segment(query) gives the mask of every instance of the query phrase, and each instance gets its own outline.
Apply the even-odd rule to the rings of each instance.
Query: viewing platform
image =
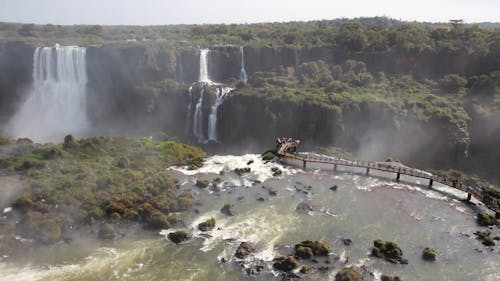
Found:
[[[301,161],[304,169],[307,169],[307,163],[314,163],[329,164],[333,165],[335,172],[339,166],[344,166],[362,168],[366,169],[366,175],[369,175],[371,170],[376,170],[385,172],[394,173],[396,177],[396,181],[399,181],[402,175],[428,180],[428,187],[431,188],[435,182],[460,190],[467,193],[467,201],[470,201],[472,197],[483,203],[486,207],[495,212],[496,218],[500,217],[500,200],[491,195],[486,193],[480,187],[467,186],[461,181],[457,179],[434,175],[431,173],[408,167],[396,162],[382,162],[364,161],[348,160],[339,158],[320,155],[315,155],[303,153],[298,153],[297,150],[300,141],[289,138],[279,138],[277,141],[277,154],[280,159],[292,159]]]

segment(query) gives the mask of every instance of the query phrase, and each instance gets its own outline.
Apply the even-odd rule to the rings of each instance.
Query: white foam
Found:
[[[244,186],[251,186],[254,181],[264,182],[264,181],[274,177],[271,168],[273,167],[277,167],[282,171],[282,175],[275,178],[291,175],[297,173],[296,169],[285,167],[273,162],[264,162],[259,154],[247,154],[241,156],[227,155],[223,156],[219,155],[212,156],[207,158],[202,167],[196,170],[189,170],[187,166],[178,167],[178,166],[169,167],[168,169],[180,172],[185,175],[210,174],[218,174],[222,171],[229,173],[233,171],[237,168],[244,168],[248,167],[251,169],[250,173],[246,173],[241,176],[242,181],[234,180],[231,182],[235,185]]]

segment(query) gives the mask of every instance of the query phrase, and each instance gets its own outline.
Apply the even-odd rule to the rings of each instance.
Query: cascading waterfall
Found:
[[[199,82],[208,83],[212,83],[212,82],[209,77],[208,70],[208,55],[210,51],[209,49],[201,49],[200,52],[200,69]]]
[[[33,76],[33,88],[27,99],[9,122],[7,126],[9,134],[16,137],[29,137],[39,142],[54,141],[61,141],[66,134],[73,134],[77,135],[85,133],[89,126],[86,110],[86,85],[87,81],[86,62],[86,48],[74,46],[61,46],[57,45],[53,47],[37,47],[34,53]]]
[[[241,64],[240,76],[240,80],[244,81],[246,83],[248,79],[247,74],[245,68],[244,50],[243,46],[240,46],[240,50]]]
[[[200,97],[196,105],[195,109],[193,129],[193,133],[200,143],[204,142],[205,140],[204,135],[203,137],[202,118],[202,107],[204,92],[204,88],[202,88],[200,93]]]
[[[218,141],[217,136],[217,116],[218,108],[223,102],[229,92],[234,89],[227,87],[220,87],[222,88],[217,88],[216,93],[217,91],[217,97],[215,102],[213,106],[212,104],[211,111],[209,116],[208,131],[208,140],[211,141]]]

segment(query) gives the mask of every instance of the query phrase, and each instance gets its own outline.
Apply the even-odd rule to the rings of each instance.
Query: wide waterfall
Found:
[[[247,74],[245,69],[245,65],[244,50],[243,46],[240,46],[240,50],[241,64],[240,76],[240,80],[244,81],[246,83],[248,79]]]
[[[213,106],[212,104],[211,111],[209,116],[208,131],[208,140],[214,141],[218,141],[217,136],[217,116],[218,108],[223,102],[227,95],[232,89],[233,88],[227,87],[220,87],[222,88],[217,88],[216,93],[217,91],[217,97],[215,102]]]
[[[39,142],[54,141],[62,141],[64,136],[68,134],[79,135],[85,133],[89,126],[86,111],[86,85],[87,81],[86,62],[86,48],[71,46],[59,46],[53,47],[38,47],[34,53],[33,76],[33,88],[27,99],[9,122],[7,129],[12,136],[19,137],[29,137]]]

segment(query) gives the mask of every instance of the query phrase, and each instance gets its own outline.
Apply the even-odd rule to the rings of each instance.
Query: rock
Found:
[[[301,277],[296,274],[292,272],[287,272],[282,275],[282,281],[292,281],[300,279],[300,278]]]
[[[310,212],[314,211],[314,208],[312,206],[305,202],[302,202],[298,204],[295,210],[299,213],[302,214],[308,214]]]
[[[481,226],[489,226],[494,225],[496,224],[496,220],[494,216],[490,215],[489,214],[485,212],[480,212],[482,213],[478,213],[477,218],[477,223]]]
[[[382,275],[381,276],[381,281],[402,281],[398,276],[390,277],[392,276]]]
[[[358,267],[352,266],[354,267],[348,267],[343,269],[335,275],[335,281],[359,281],[363,280],[363,275],[361,271]]]
[[[188,232],[181,230],[179,231],[169,233],[167,237],[173,242],[177,244],[179,244],[189,239],[189,235]]]
[[[330,191],[337,191],[338,187],[337,185],[334,185],[328,189],[332,190]]]
[[[300,243],[295,245],[295,252],[300,247],[310,248],[311,249],[314,256],[327,256],[331,252],[331,248],[326,242],[322,241],[315,241],[305,240],[307,241],[303,241]]]
[[[18,138],[16,142],[16,144],[32,144],[34,143],[31,139],[27,138]]]
[[[382,240],[376,240],[372,243],[374,244],[374,248],[372,248],[371,255],[375,257],[381,258],[385,258],[388,262],[394,263],[407,264],[408,262],[407,260],[402,258],[403,253],[399,246],[396,243],[392,242],[385,242]]]
[[[220,212],[228,216],[234,216],[234,214],[232,210],[232,206],[230,204],[226,204],[221,208]]]
[[[247,163],[247,165],[252,165],[250,164],[254,163],[254,160],[249,160]]]
[[[115,228],[112,224],[107,224],[107,223],[102,225],[98,233],[99,238],[106,240],[111,240],[115,238],[117,236],[117,232]]]
[[[352,244],[352,240],[348,238],[344,238],[346,239],[342,239],[344,245],[346,246],[350,246]]]
[[[246,167],[242,168],[236,168],[235,167],[234,172],[240,176],[246,173],[250,173],[251,172],[251,168],[249,167]]]
[[[199,230],[204,232],[207,231],[211,231],[215,226],[215,219],[213,218],[211,218],[199,224],[198,227]]]
[[[491,233],[490,231],[485,231],[483,232],[480,231],[473,233],[478,236],[476,237],[483,242],[481,243],[486,246],[495,246],[494,238],[490,237]],[[495,238],[496,240],[496,237]]]
[[[274,159],[275,155],[272,151],[268,151],[264,153],[263,152],[262,157],[263,161],[269,161],[273,159]]]
[[[422,256],[423,259],[429,261],[435,261],[436,259],[436,250],[434,248],[430,248],[428,247],[424,249]]]
[[[204,188],[208,187],[209,183],[209,181],[205,179],[198,179],[197,181],[196,179],[196,184],[195,184],[197,187]]]
[[[273,261],[273,268],[284,272],[288,272],[298,267],[298,263],[294,257],[295,256],[280,256],[282,257],[275,258]]]
[[[269,195],[273,196],[277,196],[278,194],[278,193],[274,188],[270,187],[266,188],[268,189]]]
[[[316,268],[313,266],[308,265],[304,265],[300,270],[300,273],[305,274],[309,274],[314,272],[315,270],[316,272]]]
[[[257,198],[257,202],[258,201],[262,202],[266,200],[262,197],[258,197],[260,198]]]
[[[295,249],[295,256],[296,256],[303,259],[308,259],[313,257],[314,256],[311,248],[307,247],[300,246]]]
[[[239,246],[236,251],[235,256],[240,259],[244,259],[250,254],[255,252],[255,250],[250,244],[246,242],[242,242]]]

